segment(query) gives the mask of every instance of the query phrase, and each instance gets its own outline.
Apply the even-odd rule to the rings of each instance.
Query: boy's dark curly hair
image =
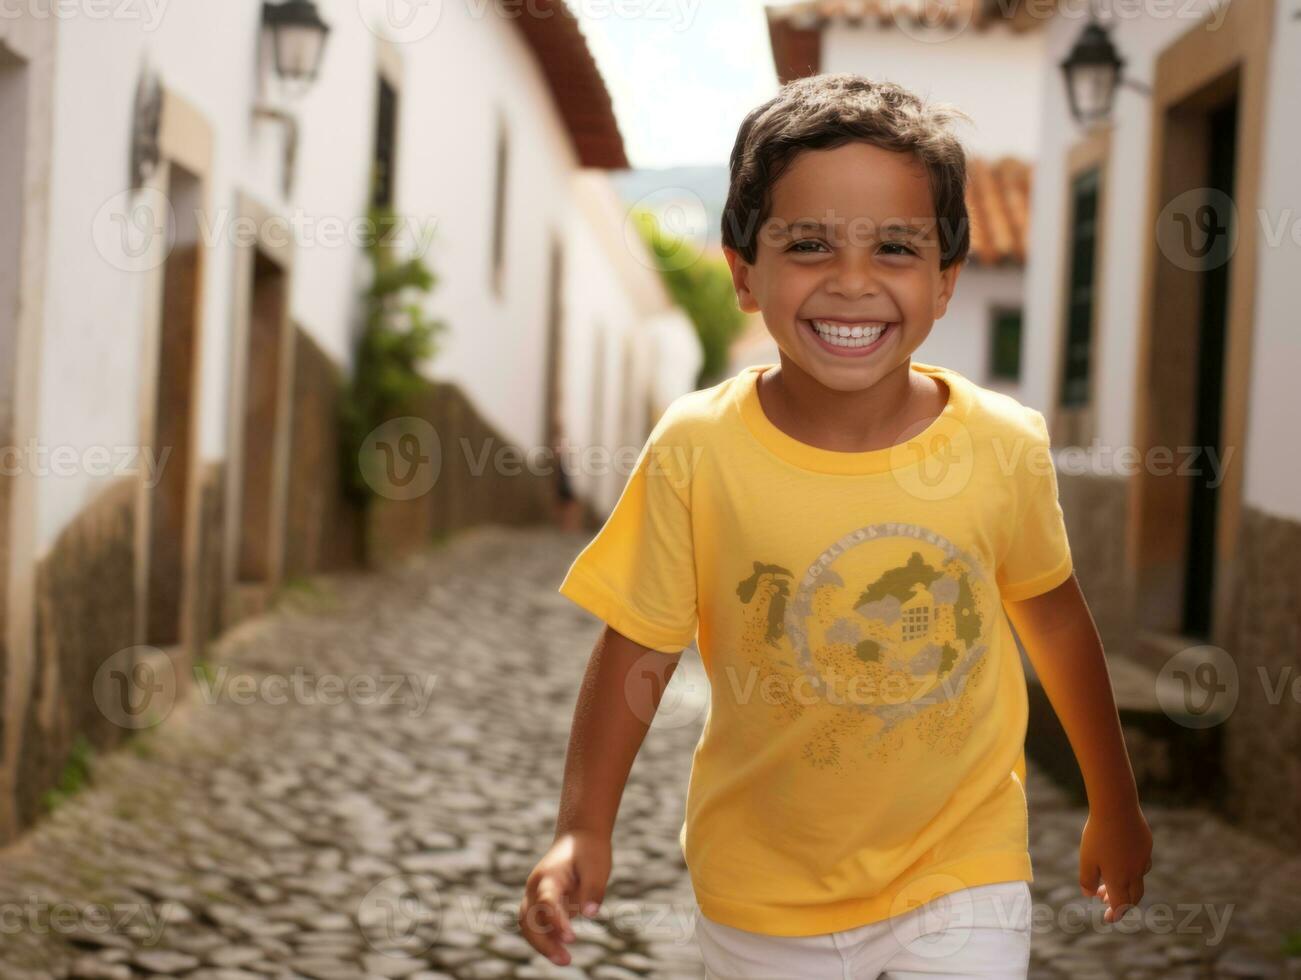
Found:
[[[901,85],[853,73],[831,73],[801,78],[785,84],[775,97],[749,112],[740,126],[730,158],[730,186],[722,218],[722,241],[750,263],[756,261],[759,230],[770,216],[771,188],[801,150],[829,149],[857,140],[889,150],[911,152],[928,170],[935,211],[943,269],[966,258],[970,243],[966,197],[966,154],[960,141],[948,128],[957,119],[972,120],[953,104],[926,102]]]

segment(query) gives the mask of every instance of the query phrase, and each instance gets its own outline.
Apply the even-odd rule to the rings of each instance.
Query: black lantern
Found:
[[[276,4],[266,2],[263,6],[263,27],[270,31],[277,74],[282,80],[307,84],[315,81],[330,28],[322,19],[314,3],[309,0],[286,0]]]
[[[143,187],[160,162],[160,127],[163,98],[162,86],[157,73],[150,67],[147,53],[137,86],[133,113],[130,162],[131,188],[136,189]]]
[[[1065,79],[1071,111],[1077,122],[1087,125],[1110,115],[1116,89],[1120,86],[1124,60],[1120,57],[1107,32],[1098,22],[1091,20],[1082,31],[1066,59],[1060,62]]]

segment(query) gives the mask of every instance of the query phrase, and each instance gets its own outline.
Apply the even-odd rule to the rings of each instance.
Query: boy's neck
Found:
[[[758,380],[759,401],[770,421],[789,436],[817,448],[846,452],[864,452],[892,447],[926,426],[942,413],[948,394],[946,384],[911,369],[911,357],[888,371],[873,386],[852,392],[828,388],[780,352],[780,366],[763,373]]]

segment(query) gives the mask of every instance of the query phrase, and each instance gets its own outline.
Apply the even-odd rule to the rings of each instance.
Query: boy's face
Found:
[[[868,388],[910,357],[945,311],[961,266],[956,263],[941,272],[938,229],[926,168],[910,154],[886,150],[867,143],[853,142],[831,149],[800,151],[773,187],[770,217],[759,230],[756,259],[752,265],[730,248],[724,248],[742,311],[760,312],[782,353],[784,368],[790,362],[828,388],[850,391]],[[823,320],[832,333],[849,326],[851,337],[829,340],[813,324]]]

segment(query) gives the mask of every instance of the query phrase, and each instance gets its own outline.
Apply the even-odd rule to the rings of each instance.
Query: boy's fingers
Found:
[[[562,940],[568,927],[568,920],[563,908],[563,887],[552,875],[544,875],[538,881],[532,895],[526,898],[525,905],[521,910],[520,925],[525,938],[538,951],[560,965],[566,965],[568,955],[562,944]]]
[[[553,938],[553,933],[540,928],[537,921],[540,912],[545,913],[544,907],[537,903],[532,903],[521,909],[520,918],[521,933],[533,948],[548,958],[553,960],[561,954],[562,948],[559,942]]]
[[[1092,867],[1087,867],[1082,864],[1080,868],[1080,876],[1079,880],[1083,893],[1087,896],[1096,894],[1098,890],[1101,880],[1100,870],[1096,866]]]
[[[1130,906],[1135,905],[1129,882],[1121,882],[1118,886],[1108,889],[1108,899],[1113,915],[1112,921],[1118,920]]]
[[[539,901],[546,905],[557,937],[570,942],[573,938],[568,912],[565,906],[566,890],[556,877],[548,875],[539,883],[538,892]]]
[[[1133,904],[1137,906],[1144,894],[1144,883],[1140,876],[1130,880],[1128,884],[1128,893]]]
[[[602,889],[596,884],[587,884],[580,882],[578,897],[578,907],[581,914],[590,918],[595,916],[599,911],[599,907],[604,898]]]

